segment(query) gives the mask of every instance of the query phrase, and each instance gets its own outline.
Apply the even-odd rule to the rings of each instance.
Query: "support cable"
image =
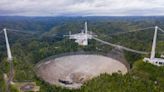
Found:
[[[28,34],[35,34],[35,32],[25,31],[18,30],[14,29],[11,29],[7,28],[8,31],[18,32]]]
[[[164,30],[159,27],[157,28],[162,32],[164,32]]]
[[[93,37],[93,39],[100,42],[104,44],[111,45],[109,46],[115,47],[126,50],[127,51],[136,53],[141,54],[149,54],[149,52],[145,52],[132,49],[122,46],[110,43],[102,40],[95,37]]]
[[[2,31],[4,30],[0,31],[0,33],[4,32]]]
[[[118,35],[128,33],[140,31],[150,29],[155,28],[153,27],[145,27],[147,28],[138,29],[130,31],[125,32],[121,32],[113,34],[111,35]]]

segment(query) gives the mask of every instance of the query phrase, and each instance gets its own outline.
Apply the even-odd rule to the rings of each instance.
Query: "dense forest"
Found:
[[[130,52],[124,51],[124,55],[131,68],[129,72],[125,75],[115,73],[111,75],[103,74],[85,83],[80,89],[74,90],[63,88],[48,84],[36,76],[34,68],[36,64],[40,62],[41,60],[51,56],[60,54],[65,53],[81,51],[101,52],[107,54],[114,48],[100,43],[94,40],[89,40],[89,45],[85,47],[80,46],[62,35],[66,35],[70,32],[75,33],[80,32],[83,27],[85,21],[89,22],[88,23],[88,30],[91,31],[99,37],[99,38],[112,43],[122,45],[132,49],[150,52],[154,31],[154,29],[145,30],[128,33],[122,34],[121,33],[135,30],[140,29],[147,27],[151,27],[157,25],[164,30],[164,17],[102,17],[10,17],[0,16],[0,30],[4,29],[2,28],[14,29],[19,31],[8,31],[8,35],[13,57],[15,75],[14,76],[14,81],[34,81],[41,87],[40,92],[164,92],[164,67],[158,67],[148,63],[142,61],[143,57],[149,57],[149,55],[142,55]],[[5,42],[4,34],[0,32],[0,92],[5,92],[5,82],[2,74],[9,72],[9,62],[7,62],[7,58]],[[157,49],[156,56],[158,57],[162,54],[164,54],[164,34],[159,31],[158,34],[157,45]],[[18,92],[13,86],[10,92]]]

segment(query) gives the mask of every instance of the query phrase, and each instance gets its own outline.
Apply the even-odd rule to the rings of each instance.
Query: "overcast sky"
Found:
[[[134,16],[155,16],[155,15],[159,16],[164,15],[164,0],[0,0],[0,14],[1,16],[8,15],[28,16]]]

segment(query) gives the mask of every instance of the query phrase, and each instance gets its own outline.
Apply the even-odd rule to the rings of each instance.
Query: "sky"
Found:
[[[0,16],[163,16],[164,14],[164,0],[0,0]]]

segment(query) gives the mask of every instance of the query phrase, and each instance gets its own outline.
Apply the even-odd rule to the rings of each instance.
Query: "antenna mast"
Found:
[[[157,36],[158,26],[155,26],[154,39],[153,37],[152,49],[150,59],[153,59],[155,56],[156,43]]]
[[[85,29],[85,34],[87,34],[88,30],[87,26],[87,22],[85,22],[85,26],[84,31]]]
[[[2,29],[4,30],[4,32],[6,43],[7,53],[9,62],[10,61],[12,61],[12,58],[11,51],[8,39],[6,28]]]

